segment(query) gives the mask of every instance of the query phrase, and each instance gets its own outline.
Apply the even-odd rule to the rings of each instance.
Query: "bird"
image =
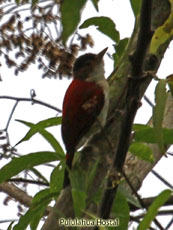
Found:
[[[64,97],[62,113],[62,122],[61,129],[62,139],[64,143],[66,150],[66,165],[64,175],[63,189],[64,188],[70,185],[69,172],[72,168],[72,164],[74,156],[76,150],[85,145],[92,136],[99,132],[106,122],[109,104],[109,86],[107,81],[104,75],[104,63],[103,58],[108,48],[106,48],[97,54],[87,53],[77,58],[74,64],[73,69],[73,79],[66,92]]]

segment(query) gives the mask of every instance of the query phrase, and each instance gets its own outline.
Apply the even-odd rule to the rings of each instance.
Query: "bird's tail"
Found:
[[[67,152],[66,157],[66,167],[69,167],[67,168],[69,169],[65,168],[64,176],[63,187],[63,188],[68,187],[66,186],[70,185],[69,170],[71,170],[72,166],[72,163],[74,155],[74,151],[69,151],[71,152]]]

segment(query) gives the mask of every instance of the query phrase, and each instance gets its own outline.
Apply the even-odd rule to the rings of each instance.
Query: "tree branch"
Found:
[[[152,0],[143,0],[142,3],[141,13],[140,20],[140,26],[139,33],[137,41],[136,49],[134,53],[131,57],[132,62],[131,75],[127,87],[126,101],[127,105],[125,105],[123,118],[121,122],[121,130],[119,140],[116,151],[115,150],[113,164],[110,175],[108,175],[107,183],[107,187],[104,192],[102,200],[100,207],[99,213],[98,213],[101,218],[109,218],[115,195],[119,184],[119,180],[115,181],[113,176],[114,172],[122,172],[123,167],[130,143],[130,139],[133,122],[137,111],[139,107],[140,94],[139,93],[140,85],[142,82],[143,72],[144,62],[147,51],[151,38],[151,18]],[[114,186],[115,182],[117,184]],[[135,79],[138,78],[138,80]]]
[[[1,184],[0,185],[0,192],[4,192],[13,198],[18,201],[22,204],[27,207],[30,207],[32,199],[32,197],[28,195],[23,191],[12,184],[10,184],[6,182],[5,182]]]
[[[14,185],[10,183],[6,182],[5,182],[1,184],[0,185],[0,192],[3,192],[7,194],[11,197],[13,198],[21,204],[27,207],[30,207],[32,203],[32,198],[34,198],[30,196],[20,189]],[[45,211],[45,215],[48,215],[51,209],[51,207],[47,207]]]

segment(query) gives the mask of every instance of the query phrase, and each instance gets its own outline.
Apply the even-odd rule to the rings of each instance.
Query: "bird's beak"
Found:
[[[102,60],[104,55],[106,52],[108,48],[107,46],[106,48],[102,50],[102,51],[97,54],[96,58],[98,62]]]

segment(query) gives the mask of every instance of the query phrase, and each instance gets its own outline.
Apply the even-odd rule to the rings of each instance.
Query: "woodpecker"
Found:
[[[107,47],[97,54],[88,53],[81,56],[75,61],[73,69],[73,79],[71,83],[66,92],[63,103],[62,122],[61,130],[62,134],[62,138],[65,145],[66,151],[66,165],[70,171],[72,167],[72,163],[75,151],[84,145],[94,134],[98,133],[105,124],[106,120],[109,103],[109,87],[104,75],[104,66],[103,57],[107,50]],[[64,188],[70,184],[69,176],[67,168],[65,170],[63,188]]]

